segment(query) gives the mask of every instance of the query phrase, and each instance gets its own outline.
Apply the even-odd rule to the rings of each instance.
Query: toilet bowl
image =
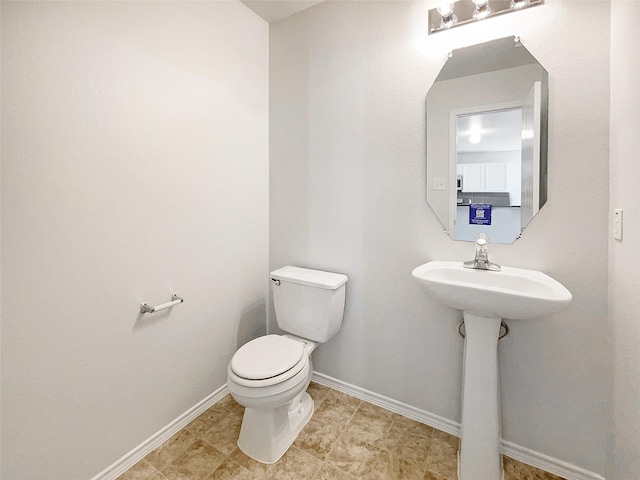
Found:
[[[284,454],[310,419],[314,409],[313,401],[306,391],[311,379],[312,371],[310,356],[315,346],[289,336],[267,335],[246,344],[238,351],[229,365],[227,384],[234,399],[245,408],[238,446],[247,455],[263,463],[274,463]],[[292,353],[300,349],[302,356],[292,365],[286,361],[291,359],[280,358],[280,369],[286,369],[282,373],[264,378],[256,378],[264,375],[264,356],[260,355],[269,347],[275,353],[280,353],[289,346]],[[241,376],[233,370],[238,358],[242,358],[245,376]],[[253,356],[255,362],[253,371],[249,359]],[[272,367],[278,363],[271,361]]]
[[[266,335],[255,339],[242,346],[234,355],[228,366],[227,386],[234,399],[245,408],[238,446],[247,456],[264,463],[274,463],[286,452],[313,414],[314,406],[310,395],[306,393],[313,371],[311,355],[317,346],[335,335],[341,325],[344,308],[346,275],[293,267],[284,267],[271,273],[276,317],[280,328],[290,333],[283,335]]]

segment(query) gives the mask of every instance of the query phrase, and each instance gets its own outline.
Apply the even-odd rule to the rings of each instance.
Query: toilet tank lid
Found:
[[[348,281],[348,277],[343,274],[334,273],[323,271],[297,267],[293,266],[286,266],[271,272],[271,279],[311,286],[326,289],[336,289],[343,285]]]

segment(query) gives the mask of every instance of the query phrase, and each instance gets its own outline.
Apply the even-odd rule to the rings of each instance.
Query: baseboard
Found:
[[[336,379],[318,372],[313,372],[312,381],[381,407],[455,436],[460,437],[460,424],[450,420],[367,390]],[[513,443],[502,440],[502,453],[514,459],[569,480],[606,480],[602,476],[571,464],[528,449]]]
[[[142,459],[149,453],[178,432],[193,420],[225,396],[229,391],[226,384],[225,384],[160,430],[101,472],[90,480],[114,480]]]
[[[538,452],[526,448],[508,441],[502,440],[502,453],[514,459],[541,469],[568,480],[606,480],[603,476],[574,465]]]
[[[347,383],[314,371],[312,377],[312,381],[336,390],[378,406],[387,410],[401,415],[421,423],[423,423],[450,434],[459,437],[460,435],[460,426],[458,423],[431,413],[419,409],[390,398],[384,396]]]

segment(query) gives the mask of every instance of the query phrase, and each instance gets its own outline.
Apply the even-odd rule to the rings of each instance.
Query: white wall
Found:
[[[638,205],[637,193],[640,182],[640,86],[640,29],[640,3],[636,1],[613,1],[611,15],[611,131],[610,150],[611,172],[611,208],[622,208],[624,212],[624,221],[623,241],[610,239],[609,264],[609,323],[613,347],[613,390],[611,435],[609,449],[610,455],[606,477],[610,480],[624,480],[640,478],[640,262],[640,209]]]
[[[238,345],[263,331],[268,281],[268,25],[238,1],[221,2],[2,2],[2,479],[79,479],[92,477],[226,382],[226,365]],[[169,312],[139,316],[139,303],[166,303],[175,290],[186,300]]]
[[[420,289],[409,274],[415,266],[433,259],[467,260],[472,254],[472,244],[450,240],[425,200],[425,166],[424,97],[450,50],[467,45],[516,34],[550,74],[549,200],[515,245],[491,245],[490,256],[497,263],[541,270],[565,284],[575,294],[573,304],[556,315],[530,322],[510,322],[511,334],[500,342],[500,355],[504,438],[517,444],[598,473],[604,472],[610,354],[607,339],[607,277],[609,86],[609,4],[605,2],[580,2],[549,0],[543,6],[427,37],[425,27],[429,4],[405,2],[327,2],[270,26],[270,99],[271,269],[290,263],[349,274],[346,311],[342,329],[335,338],[317,350],[314,365],[318,371],[444,417],[459,421],[462,345],[455,328],[460,314],[441,306]]]

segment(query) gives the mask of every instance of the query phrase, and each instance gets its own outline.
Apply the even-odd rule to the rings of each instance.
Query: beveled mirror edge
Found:
[[[490,47],[501,42],[510,42],[511,47],[523,47],[531,61],[519,65],[535,64],[541,70],[542,91],[540,133],[540,179],[539,206],[534,214],[526,223],[521,225],[518,234],[511,240],[507,242],[503,241],[494,243],[512,244],[517,240],[521,238],[523,233],[539,209],[543,207],[548,200],[548,153],[549,147],[548,143],[549,133],[549,73],[540,63],[534,55],[522,44],[520,36],[516,35],[507,36],[480,43],[457,48],[447,54],[442,67],[425,96],[425,138],[428,145],[429,141],[428,116],[428,100],[431,89],[441,78],[442,71],[455,57],[459,57],[461,52],[468,52],[477,48]],[[450,214],[447,223],[443,222],[442,218],[434,208],[430,199],[430,195],[432,178],[428,167],[425,172],[426,189],[425,196],[430,207],[442,224],[444,233],[455,241],[465,241],[472,242],[474,239],[458,239],[454,238],[455,227],[448,223],[456,224]],[[502,68],[515,68],[509,65]],[[492,72],[497,70],[489,69],[488,71]]]

